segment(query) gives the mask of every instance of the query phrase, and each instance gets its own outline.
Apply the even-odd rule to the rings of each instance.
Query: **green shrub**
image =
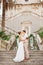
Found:
[[[43,31],[38,33],[42,39],[43,37]]]
[[[8,40],[7,41],[9,40],[11,36],[9,35],[5,35],[1,38],[4,40]]]
[[[20,37],[18,36],[17,34],[16,39]]]
[[[10,39],[11,35],[6,35],[4,31],[0,31],[0,38],[4,40],[8,40],[7,41]]]
[[[0,31],[0,37],[1,37],[6,34],[5,33],[4,31]]]

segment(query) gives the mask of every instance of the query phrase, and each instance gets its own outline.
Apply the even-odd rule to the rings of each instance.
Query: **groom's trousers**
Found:
[[[25,40],[24,45],[24,50],[25,58],[29,58],[29,50],[28,46],[29,46],[28,40]]]

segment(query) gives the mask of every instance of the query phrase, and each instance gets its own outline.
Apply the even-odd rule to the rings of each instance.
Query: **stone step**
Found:
[[[38,51],[33,50],[29,50],[29,53],[32,54],[38,54],[42,53],[43,55],[43,51],[37,50]],[[16,54],[17,51],[0,51],[0,53],[4,53],[7,54],[5,53],[12,54]]]
[[[14,54],[15,56],[16,52],[17,51],[0,51],[0,55],[3,54],[4,55],[8,54],[13,55]],[[35,54],[39,55],[43,55],[43,51],[29,51],[29,54],[32,55],[37,55]]]
[[[36,50],[38,51],[34,50],[30,50],[30,59],[28,60],[24,60],[23,62],[17,63],[14,62],[13,59],[15,57],[16,53],[16,51],[0,51],[0,65],[43,65],[43,51],[38,50],[40,51]]]

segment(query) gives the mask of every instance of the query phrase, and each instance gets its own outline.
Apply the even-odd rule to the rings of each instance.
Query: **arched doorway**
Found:
[[[31,27],[32,21],[31,23],[28,19],[28,21],[25,21],[21,23],[22,27],[21,29],[23,30],[27,30],[26,31],[29,36],[31,33]]]

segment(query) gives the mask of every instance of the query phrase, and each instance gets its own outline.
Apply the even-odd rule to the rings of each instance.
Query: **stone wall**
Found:
[[[22,6],[20,5],[19,7],[18,6],[16,6],[16,9],[13,8],[9,10],[9,9],[6,11],[6,26],[8,26],[10,28],[17,31],[20,31],[21,29],[23,27],[21,26],[21,22],[28,21],[29,22],[29,21],[32,22],[32,25],[31,25],[31,30],[33,32],[37,31],[41,27],[43,26],[43,15],[41,16],[41,14],[43,14],[43,13],[40,12],[43,11],[43,8],[41,7],[41,5],[38,6],[36,5],[36,6],[33,6],[33,5],[32,6],[29,6],[27,5],[27,6]],[[19,7],[20,7],[20,8]],[[41,9],[40,9],[41,8]]]

